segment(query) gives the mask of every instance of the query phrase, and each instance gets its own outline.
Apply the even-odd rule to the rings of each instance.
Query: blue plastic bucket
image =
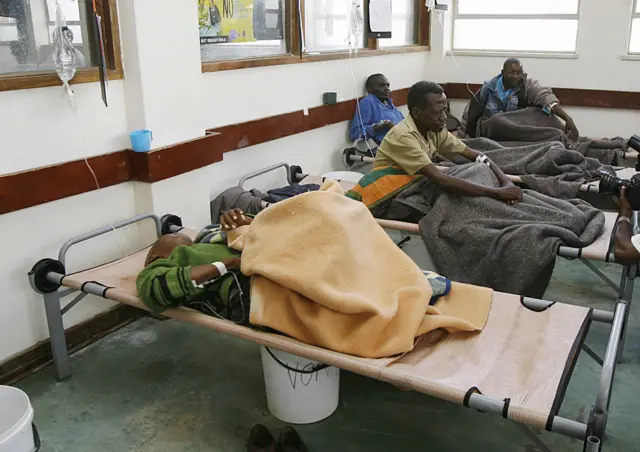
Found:
[[[135,152],[148,152],[151,148],[151,143],[153,139],[152,131],[148,130],[137,130],[130,133],[130,138],[132,147]]]

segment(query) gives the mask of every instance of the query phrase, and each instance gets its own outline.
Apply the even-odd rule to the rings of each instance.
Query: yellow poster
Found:
[[[254,0],[198,0],[199,14],[200,45],[234,42],[252,42],[256,41],[254,34]]]

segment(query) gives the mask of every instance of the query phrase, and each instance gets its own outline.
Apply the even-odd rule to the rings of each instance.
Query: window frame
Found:
[[[633,23],[634,19],[640,19],[640,11],[638,11],[638,5],[640,5],[640,0],[634,0],[632,4],[631,17],[629,25],[629,34],[627,42],[626,56],[634,58],[640,58],[640,51],[631,52],[631,40],[633,28]]]
[[[577,58],[578,54],[578,46],[580,31],[580,16],[582,0],[578,0],[577,12],[574,14],[458,14],[458,7],[459,0],[452,0],[452,6],[453,10],[451,26],[450,47],[449,53],[456,55],[502,56],[519,56],[569,58]],[[456,21],[458,19],[538,19],[561,20],[578,20],[578,26],[575,41],[575,51],[555,51],[515,50],[503,49],[497,50],[485,49],[456,49],[454,46],[455,41]]]
[[[305,0],[285,0],[286,9],[285,24],[285,39],[288,52],[281,55],[268,56],[234,60],[201,62],[202,72],[214,72],[277,65],[295,64],[311,62],[345,59],[349,58],[348,50],[340,51],[333,51],[309,54],[308,52],[302,52],[300,46],[300,37],[301,29],[304,34],[305,14]],[[430,51],[430,13],[426,8],[424,0],[414,0],[417,15],[417,44],[392,47],[379,48],[378,39],[366,39],[363,31],[364,48],[358,50],[357,58],[393,54]],[[368,0],[364,0],[365,13],[368,5]]]
[[[108,76],[110,80],[119,80],[124,78],[121,53],[121,46],[117,8],[117,0],[95,0],[96,9],[102,18],[102,28]],[[6,91],[39,88],[61,85],[60,79],[54,70],[32,72],[0,74],[0,92]],[[87,83],[100,81],[99,68],[96,66],[87,68],[79,68],[69,84]]]

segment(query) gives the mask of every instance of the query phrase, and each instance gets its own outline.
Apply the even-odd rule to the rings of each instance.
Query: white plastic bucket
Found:
[[[322,179],[323,181],[327,179],[335,180],[339,182],[342,181],[350,182],[354,183],[358,183],[364,175],[362,173],[349,171],[332,171],[334,172],[329,172],[322,175]]]
[[[0,452],[32,452],[37,450],[32,423],[34,416],[34,412],[27,394],[16,388],[8,386],[0,386]]]
[[[263,346],[261,352],[268,408],[272,415],[286,423],[293,424],[307,424],[320,421],[330,416],[337,409],[339,398],[339,384],[340,370],[334,367],[325,367],[320,363],[273,349],[268,349]]]

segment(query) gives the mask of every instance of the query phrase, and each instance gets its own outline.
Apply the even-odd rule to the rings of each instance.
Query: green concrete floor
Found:
[[[256,345],[193,326],[144,318],[72,356],[73,377],[67,382],[55,382],[50,367],[17,384],[31,396],[43,444],[42,452],[131,451],[193,452],[208,451],[243,451],[246,436],[252,424],[263,423],[277,433],[283,425],[267,411],[259,350]],[[298,427],[313,451],[367,452],[380,451],[480,451],[531,452],[538,450],[516,424],[492,415],[483,414],[412,392],[404,392],[379,382],[343,371],[339,409],[332,417],[320,423]],[[612,452],[640,451],[640,430],[638,423],[640,404],[640,317],[637,305],[633,310],[626,346],[626,363],[618,367],[609,421],[609,431],[604,450]],[[579,262],[559,259],[552,283],[545,298],[603,309],[613,308],[614,294]],[[595,398],[599,368],[590,358],[582,355],[577,365],[560,415],[575,419],[588,412]],[[553,451],[581,451],[581,443],[552,433],[536,432],[537,436]],[[586,341],[601,353],[605,350],[608,331],[604,325],[594,325]],[[618,278],[618,267],[602,265],[602,269],[613,278]]]

